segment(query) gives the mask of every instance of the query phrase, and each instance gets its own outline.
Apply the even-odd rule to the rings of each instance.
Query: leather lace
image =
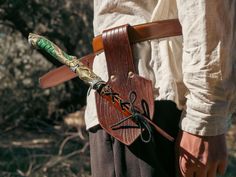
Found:
[[[150,125],[147,121],[146,119],[150,119],[150,116],[148,106],[146,102],[144,101],[141,102],[143,113],[142,113],[134,106],[135,100],[136,102],[137,95],[135,91],[131,91],[129,94],[129,101],[124,101],[120,99],[116,99],[119,97],[119,94],[114,92],[110,89],[109,88],[109,92],[107,89],[105,93],[103,94],[111,96],[113,102],[115,102],[115,100],[119,100],[119,105],[123,111],[126,108],[128,108],[131,115],[121,119],[120,121],[112,125],[111,126],[112,129],[115,129],[124,122],[130,119],[134,121],[140,129],[141,133],[141,140],[146,143],[150,142],[151,141],[152,133],[152,129]],[[143,134],[146,131],[148,135],[146,139]]]

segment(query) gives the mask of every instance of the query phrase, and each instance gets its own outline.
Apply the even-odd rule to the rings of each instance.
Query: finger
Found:
[[[224,175],[225,171],[226,173],[227,165],[227,159],[222,161],[221,161],[218,166],[217,171],[220,175]]]
[[[183,157],[180,157],[179,160],[179,172],[181,177],[193,177],[194,173],[194,171],[192,167],[191,160],[188,160]]]
[[[213,164],[209,166],[211,167],[208,168],[207,177],[216,177],[218,164],[216,163]]]

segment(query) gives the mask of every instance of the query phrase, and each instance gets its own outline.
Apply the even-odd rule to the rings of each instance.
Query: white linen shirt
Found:
[[[222,134],[227,132],[229,117],[236,109],[236,21],[235,15],[236,0],[144,0],[94,0],[94,32],[95,36],[101,34],[103,30],[125,24],[134,25],[154,21],[178,18],[182,26],[183,36],[171,37],[138,43],[133,46],[134,61],[139,75],[151,80],[153,84],[154,90],[155,100],[172,100],[177,104],[178,108],[183,110],[180,125],[181,129],[190,133],[207,136],[212,136]],[[98,124],[94,93],[93,91],[87,96],[87,107],[85,113],[85,118],[87,129]],[[95,57],[93,67],[93,71],[106,81],[108,80],[106,63],[104,52]]]

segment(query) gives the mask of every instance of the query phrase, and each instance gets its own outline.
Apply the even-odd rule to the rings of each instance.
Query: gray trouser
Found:
[[[91,163],[92,177],[175,177],[175,160],[174,143],[167,140],[157,133],[158,132],[153,131],[153,137],[152,141],[148,143],[144,143],[141,139],[137,139],[132,145],[126,146],[115,139],[106,133],[100,126],[96,126],[89,130],[90,142],[90,149]],[[174,103],[169,101],[159,101],[155,103],[155,112],[154,116],[156,124],[157,124],[171,135],[176,138],[178,131],[178,124],[181,113],[176,107]]]

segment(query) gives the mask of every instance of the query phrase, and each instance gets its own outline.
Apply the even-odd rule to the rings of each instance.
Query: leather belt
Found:
[[[131,43],[132,44],[148,40],[157,39],[173,36],[177,36],[182,34],[182,29],[178,19],[172,19],[170,20],[157,21],[153,22],[137,25],[135,25],[130,28],[129,35],[129,39]],[[102,35],[101,35],[94,37],[92,44],[94,53],[98,53],[102,51],[103,49]]]
[[[129,39],[131,44],[133,44],[144,41],[149,40],[158,39],[167,37],[176,36],[182,35],[182,29],[178,19],[173,19],[169,20],[157,21],[154,22],[137,25],[131,26],[131,27],[129,31]],[[47,88],[55,86],[64,82],[72,79],[76,77],[76,74],[71,71],[67,66],[62,66],[47,73],[40,78],[40,86],[43,88]],[[104,50],[103,49],[102,35],[98,35],[93,39],[92,43],[93,47],[93,52],[95,53],[90,54],[79,59],[82,63],[86,65],[87,67],[92,68],[92,66],[95,55],[100,53]]]

